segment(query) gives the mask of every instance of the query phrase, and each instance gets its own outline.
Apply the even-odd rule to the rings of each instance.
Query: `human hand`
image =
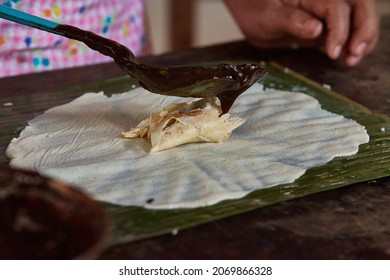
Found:
[[[264,48],[276,48],[297,46],[302,47],[317,47],[323,49],[332,60],[341,57],[349,67],[359,63],[361,59],[373,50],[377,43],[379,30],[379,16],[376,10],[375,0],[240,0],[224,0],[247,39],[253,45]]]

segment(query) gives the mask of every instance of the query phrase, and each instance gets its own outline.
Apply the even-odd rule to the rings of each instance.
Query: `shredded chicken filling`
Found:
[[[143,138],[150,139],[151,144],[151,148],[150,152],[156,152],[172,148],[181,145],[189,143],[208,142],[218,143],[227,140],[231,134],[233,130],[243,124],[245,120],[241,118],[230,118],[230,114],[225,114],[221,116],[221,108],[216,102],[216,98],[207,98],[188,103],[180,103],[172,104],[164,108],[160,111],[150,116],[149,118],[142,121],[134,128],[122,133],[122,137],[127,138]]]

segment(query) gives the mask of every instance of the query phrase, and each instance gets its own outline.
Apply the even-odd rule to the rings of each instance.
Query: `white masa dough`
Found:
[[[122,205],[133,205],[151,208],[187,208],[211,205],[223,200],[243,197],[253,191],[292,182],[304,174],[307,169],[324,164],[335,157],[355,154],[360,144],[369,142],[369,137],[365,128],[354,121],[323,110],[317,100],[303,93],[264,89],[257,83],[240,96],[229,113],[233,116],[245,118],[246,122],[234,131],[227,141],[219,144],[213,143],[188,144],[154,154],[149,154],[150,144],[144,139],[129,140],[121,138],[121,133],[134,126],[154,112],[173,102],[182,102],[187,99],[167,97],[149,93],[141,88],[108,97],[101,93],[87,93],[67,104],[53,108],[29,122],[18,138],[13,139],[7,149],[7,154],[11,159],[12,166],[36,170],[45,175],[55,177],[78,187],[90,194],[97,200]]]

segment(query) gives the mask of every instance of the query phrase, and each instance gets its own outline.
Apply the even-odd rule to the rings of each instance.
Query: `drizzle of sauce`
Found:
[[[221,64],[212,67],[178,66],[166,67],[147,65],[141,64],[137,62],[133,53],[126,47],[117,42],[88,31],[67,25],[59,25],[54,29],[65,37],[83,42],[90,48],[114,59],[117,65],[129,74],[130,77],[138,80],[141,86],[152,92],[165,95],[187,97],[198,97],[203,98],[208,97],[217,96],[221,103],[222,114],[227,113],[232,106],[237,97],[248,88],[267,74],[265,69],[256,64],[245,64],[239,65]]]

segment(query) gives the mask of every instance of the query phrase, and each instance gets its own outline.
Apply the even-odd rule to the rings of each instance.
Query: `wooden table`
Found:
[[[186,230],[179,231],[177,235],[166,235],[127,244],[103,251],[101,259],[390,259],[390,177],[382,179],[355,184],[350,186],[309,196],[223,219]],[[349,69],[327,59],[324,54],[313,50],[263,51],[251,47],[244,42],[236,42],[203,48],[186,50],[160,56],[143,57],[142,61],[146,63],[165,64],[181,64],[213,60],[272,60],[301,73],[318,82],[331,85],[332,89],[364,105],[375,112],[390,115],[390,16],[382,19],[380,42],[376,51],[355,68]],[[27,121],[35,116],[28,110],[22,110],[17,104],[28,108],[28,99],[43,100],[36,110],[42,111],[59,103],[51,98],[50,94],[44,94],[94,81],[124,75],[113,63],[100,65],[10,78],[0,79],[0,113],[9,117],[7,122],[0,123],[2,129],[6,129],[14,122]],[[11,137],[2,136],[0,140],[0,163],[7,164],[4,152]],[[10,102],[17,105],[11,109],[2,105]],[[74,97],[62,97],[61,104],[68,101]]]

